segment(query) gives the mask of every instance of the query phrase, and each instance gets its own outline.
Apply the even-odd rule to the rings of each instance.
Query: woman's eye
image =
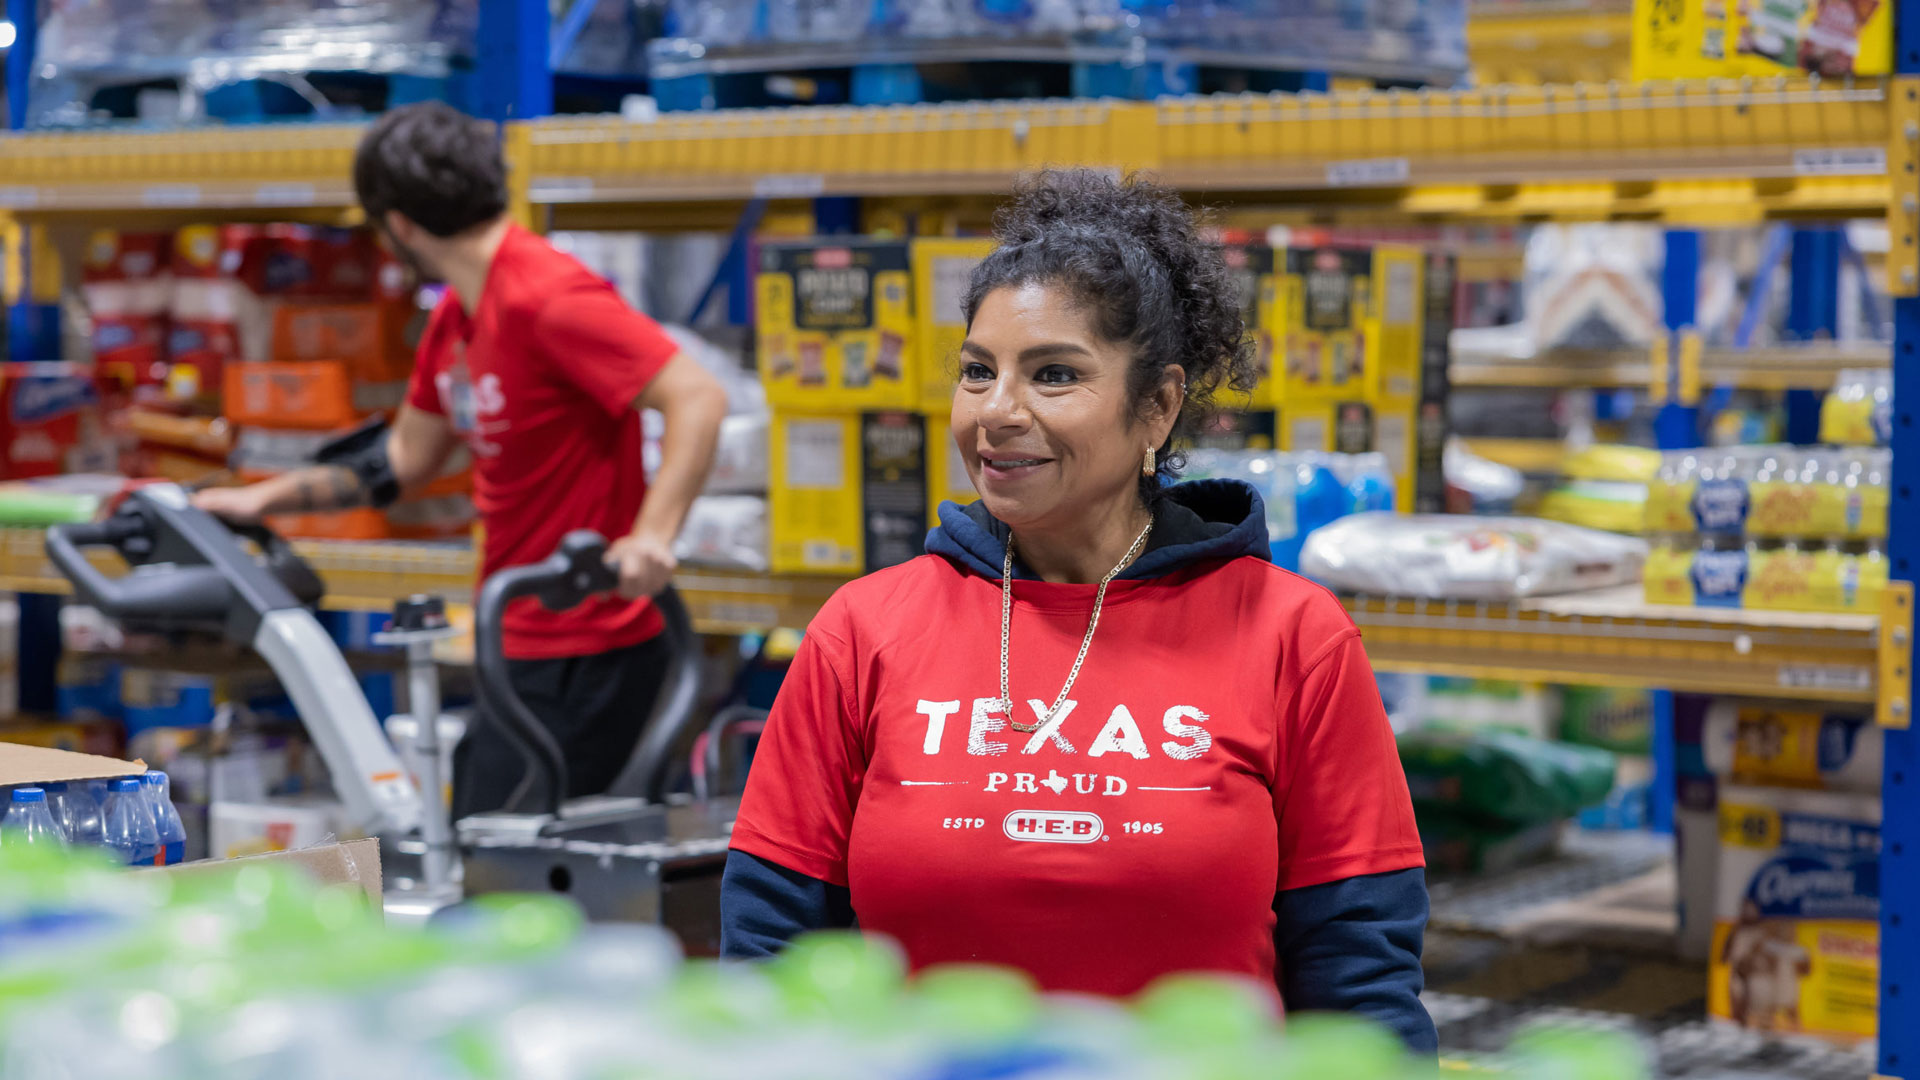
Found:
[[[992,381],[994,374],[992,370],[985,365],[977,362],[969,362],[962,365],[960,374],[963,381],[974,382]]]
[[[1059,365],[1050,365],[1041,369],[1036,373],[1035,381],[1043,384],[1054,385],[1064,385],[1077,380],[1077,374],[1073,369]]]

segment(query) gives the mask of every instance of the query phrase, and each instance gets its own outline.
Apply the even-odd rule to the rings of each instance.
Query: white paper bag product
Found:
[[[1869,715],[1822,711],[1803,703],[1768,703],[1726,698],[1715,700],[1706,712],[1702,749],[1707,767],[1714,775],[1740,782],[1842,791],[1873,792],[1880,790],[1883,767],[1883,732]]]
[[[1308,537],[1300,561],[1304,575],[1342,592],[1443,599],[1502,600],[1638,582],[1648,550],[1644,540],[1533,518],[1450,515],[1400,515],[1378,512],[1348,516],[1316,530]]]
[[[1880,806],[1876,796],[1729,785],[1720,792],[1720,851],[1708,1003],[1710,1015],[1756,1032],[1812,1035],[1847,1044],[1874,1036],[1878,1015]]]
[[[769,417],[763,413],[755,415],[731,415],[722,420],[713,464],[703,492],[712,495],[761,494],[768,489],[769,436]]]
[[[675,556],[682,564],[765,573],[769,567],[768,505],[765,497],[737,495],[704,495],[694,500],[675,546]]]

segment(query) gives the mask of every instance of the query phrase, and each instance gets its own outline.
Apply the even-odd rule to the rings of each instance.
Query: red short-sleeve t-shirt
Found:
[[[547,558],[569,530],[593,529],[612,539],[631,531],[646,491],[637,396],[677,352],[677,344],[654,321],[630,309],[608,283],[536,235],[512,225],[494,258],[472,319],[450,288],[431,316],[420,342],[407,400],[415,408],[446,416],[473,452],[476,506],[485,532],[481,578],[504,568]],[[661,617],[650,602],[606,596],[557,614],[530,598],[516,601],[503,618],[504,651],[508,657],[529,659],[589,655],[646,641],[662,629]]]
[[[1056,721],[1031,735],[1012,731],[999,703],[1000,586],[929,555],[842,588],[812,623],[768,722],[734,831],[732,847],[849,889],[860,927],[899,938],[913,963],[986,962],[1026,968],[1047,988],[1127,995],[1166,972],[1204,969],[1274,980],[1273,905],[1277,891],[1424,865],[1421,846],[1389,723],[1356,630],[1336,598],[1307,581],[1253,558],[1199,564],[1158,580],[1114,582],[1081,675]],[[1085,633],[1095,586],[1015,582],[1010,687],[1018,720],[1031,724],[1056,697]]]

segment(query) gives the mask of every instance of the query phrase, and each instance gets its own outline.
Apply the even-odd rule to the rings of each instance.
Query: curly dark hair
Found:
[[[1134,409],[1142,411],[1170,364],[1186,370],[1186,395],[1170,437],[1157,451],[1158,474],[1142,480],[1142,496],[1150,500],[1158,490],[1160,476],[1176,472],[1183,463],[1178,449],[1215,414],[1220,391],[1250,392],[1256,379],[1251,341],[1244,324],[1238,295],[1218,247],[1200,235],[1202,217],[1170,189],[1135,176],[1118,177],[1108,170],[1048,170],[1023,180],[995,218],[996,249],[975,268],[962,306],[968,327],[986,296],[997,289],[1036,283],[1061,286],[1091,315],[1094,332],[1109,341],[1129,343],[1135,352],[1127,383]]]
[[[370,223],[382,225],[387,211],[393,209],[438,237],[450,237],[496,218],[508,207],[506,173],[497,126],[438,102],[425,102],[392,109],[375,122],[359,143],[352,169],[356,193]]]

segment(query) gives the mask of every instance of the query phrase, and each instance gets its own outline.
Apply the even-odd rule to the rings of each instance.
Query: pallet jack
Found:
[[[530,596],[559,611],[613,588],[616,575],[604,563],[606,540],[591,532],[570,533],[548,560],[499,572],[484,583],[475,606],[476,673],[484,704],[528,759],[529,777],[507,809],[450,822],[444,798],[438,676],[432,654],[434,642],[450,633],[439,598],[415,597],[397,604],[393,625],[376,640],[406,650],[410,715],[391,719],[384,732],[340,651],[313,614],[323,583],[287,541],[263,526],[232,526],[195,507],[177,484],[152,484],[133,489],[103,521],[50,526],[45,549],[81,601],[132,627],[161,632],[210,632],[259,654],[275,672],[331,773],[349,819],[383,841],[383,853],[404,865],[417,858],[418,874],[396,876],[385,905],[394,919],[423,920],[469,896],[494,891],[554,891],[573,897],[592,919],[656,922],[676,931],[692,955],[718,952],[718,887],[736,801],[667,799],[672,761],[696,716],[700,657],[690,615],[671,588],[656,598],[674,654],[668,685],[628,764],[608,794],[568,800],[565,761],[555,741],[514,691],[501,645],[500,621],[510,601]],[[102,547],[117,552],[130,569],[118,577],[103,572],[85,553]],[[396,746],[387,733],[409,733]]]

